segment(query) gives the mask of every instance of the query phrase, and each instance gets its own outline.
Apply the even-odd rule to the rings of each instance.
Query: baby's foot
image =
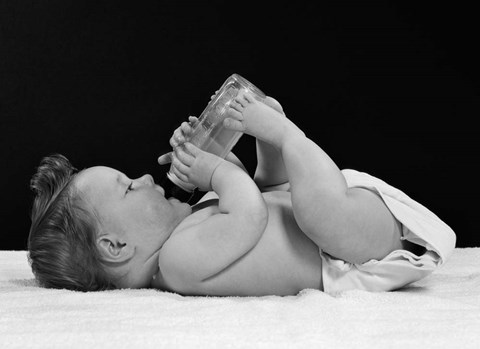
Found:
[[[267,96],[264,100],[263,102],[277,111],[282,114],[285,114],[281,105],[277,100],[271,97]]]
[[[272,107],[255,99],[251,94],[241,92],[232,103],[228,115],[230,117],[225,120],[225,126],[230,129],[247,133],[276,147],[281,148],[285,136],[292,128],[288,126],[294,126],[286,117],[275,109],[282,107],[272,98],[267,101]]]
[[[277,111],[284,117],[286,118],[285,111],[284,113],[283,108],[279,102],[275,99],[271,97],[267,96],[264,100],[263,102]],[[305,136],[305,133],[292,122],[289,119],[288,122],[292,128],[303,136]]]

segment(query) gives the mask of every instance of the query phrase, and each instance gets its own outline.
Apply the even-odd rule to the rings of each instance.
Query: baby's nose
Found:
[[[140,181],[145,184],[148,185],[154,185],[154,180],[153,178],[150,174],[146,174],[140,178]]]

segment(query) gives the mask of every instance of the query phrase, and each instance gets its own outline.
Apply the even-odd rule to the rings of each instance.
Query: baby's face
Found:
[[[79,173],[75,181],[76,187],[82,192],[82,196],[94,209],[99,216],[102,230],[113,231],[122,235],[126,242],[134,245],[138,253],[146,258],[151,257],[153,253],[159,250],[175,228],[183,219],[191,213],[191,207],[187,204],[172,198],[167,200],[163,188],[155,184],[152,177],[148,174],[136,179],[130,179],[124,174],[112,168],[99,166],[89,168]]]

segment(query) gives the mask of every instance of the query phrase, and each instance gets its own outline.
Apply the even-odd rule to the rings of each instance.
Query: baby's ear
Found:
[[[103,260],[107,262],[116,263],[121,263],[129,261],[134,255],[135,249],[131,246],[118,240],[117,238],[105,235],[98,238],[97,241],[97,245]]]

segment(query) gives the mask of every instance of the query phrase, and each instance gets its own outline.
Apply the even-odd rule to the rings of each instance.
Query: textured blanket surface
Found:
[[[0,348],[398,348],[480,348],[480,248],[456,249],[447,263],[428,277],[401,290],[393,292],[373,293],[362,291],[347,291],[334,296],[315,290],[308,289],[290,297],[186,297],[150,289],[83,293],[64,290],[50,290],[37,287],[28,264],[25,251],[0,251]]]

